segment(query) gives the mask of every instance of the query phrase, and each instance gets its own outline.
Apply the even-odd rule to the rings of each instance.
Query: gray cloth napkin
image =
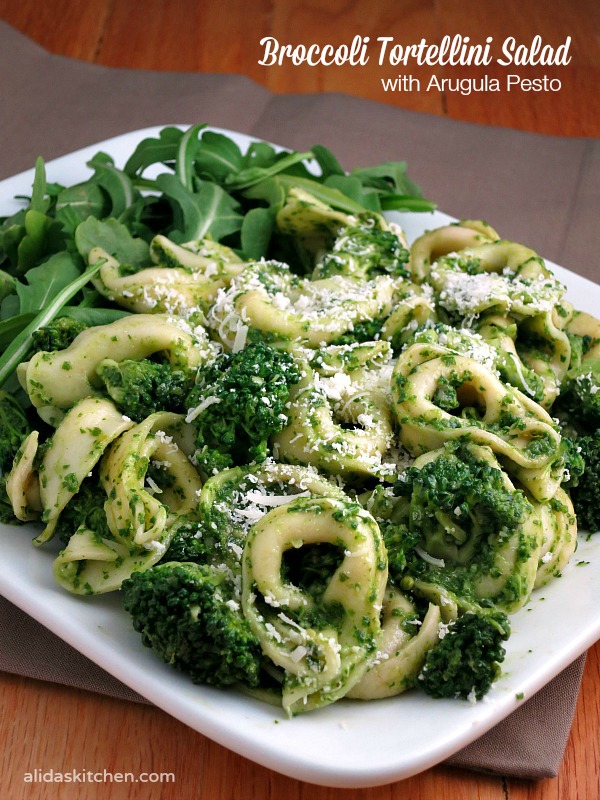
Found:
[[[203,122],[251,134],[293,148],[306,150],[316,142],[330,147],[346,168],[371,165],[387,160],[407,159],[411,177],[420,184],[425,195],[437,201],[441,209],[455,216],[487,219],[503,236],[531,246],[546,257],[592,279],[598,278],[600,188],[600,141],[558,138],[474,125],[414,113],[338,94],[274,95],[245,77],[230,75],[152,72],[106,68],[52,55],[0,21],[0,91],[4,105],[0,121],[0,179],[31,167],[39,154],[47,160],[124,132],[154,125]],[[583,656],[497,727],[448,761],[454,765],[531,779],[556,775],[571,725],[584,662]],[[0,670],[96,691],[136,702],[142,699],[0,597]]]
[[[560,765],[572,723],[585,660],[583,655],[501,723],[474,742],[447,760],[447,764],[489,773],[532,779],[556,776]],[[0,596],[0,670],[39,680],[51,682],[91,691],[129,701],[144,703],[148,701],[112,676],[42,626],[4,598]]]

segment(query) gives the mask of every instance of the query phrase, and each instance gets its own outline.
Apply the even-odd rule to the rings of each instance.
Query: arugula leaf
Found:
[[[39,266],[31,269],[25,275],[25,283],[17,281],[15,289],[20,302],[19,307],[19,313],[37,312],[50,302],[54,296],[76,279],[81,273],[68,252],[62,252],[53,255]]]
[[[417,212],[432,212],[437,208],[437,204],[424,198],[416,197],[412,195],[402,195],[391,194],[380,197],[382,211],[391,210]]]
[[[339,189],[322,184],[315,180],[308,179],[292,176],[280,175],[279,179],[284,186],[288,187],[292,187],[296,186],[304,189],[309,192],[317,199],[339,210],[352,214],[364,213],[365,209],[363,205],[342,193]]]
[[[19,310],[20,302],[16,292],[15,293],[4,298],[0,306],[0,319],[3,320],[19,314]]]
[[[55,217],[63,226],[68,235],[72,236],[79,223],[91,216],[99,218],[105,216],[107,208],[106,197],[98,184],[92,181],[91,181],[62,189],[56,198]]]
[[[184,133],[181,129],[174,127],[165,127],[159,133],[159,138],[150,137],[141,141],[125,164],[124,172],[132,178],[139,176],[150,166],[157,163],[168,164],[174,164],[176,159],[179,145]]]
[[[358,214],[368,210],[364,205],[345,193],[335,186],[328,186],[329,179],[326,183],[321,183],[315,179],[310,179],[297,176],[281,174],[245,189],[242,195],[245,199],[262,200],[268,203],[276,211],[284,205],[289,189],[295,187],[302,188],[319,200],[339,210],[352,214]]]
[[[0,321],[0,348],[6,348],[21,331],[28,325],[35,316],[32,311],[27,313],[9,317]]]
[[[243,169],[235,175],[231,175],[225,180],[225,187],[232,191],[246,189],[269,178],[284,172],[292,166],[313,157],[311,152],[303,153],[295,152],[285,155],[269,166],[264,167],[258,166],[254,166]]]
[[[276,161],[278,157],[278,152],[274,147],[266,142],[259,141],[250,143],[240,165],[237,171],[254,167],[266,168],[272,166]],[[283,155],[287,154],[284,151]]]
[[[68,317],[84,323],[90,327],[109,324],[118,319],[131,315],[131,312],[120,309],[97,307],[88,308],[80,306],[65,306],[57,316],[64,317]]]
[[[252,186],[245,190],[241,193],[242,197],[251,200],[264,201],[276,211],[280,209],[284,204],[288,192],[277,176],[266,180]]]
[[[181,138],[177,151],[175,169],[175,173],[185,188],[189,190],[193,190],[193,181],[195,174],[194,165],[199,146],[198,134],[205,125],[196,125],[188,129]]]
[[[409,179],[406,174],[407,167],[406,162],[395,162],[389,161],[373,167],[353,169],[350,175],[359,179],[365,185],[389,193],[422,197],[421,192],[418,186]]]
[[[321,170],[321,178],[324,179],[334,175],[341,176],[347,175],[332,152],[327,148],[321,145],[315,145],[310,149]]]
[[[26,211],[21,208],[17,213],[5,219],[0,230],[0,260],[4,262],[8,261],[11,268],[16,269],[18,258],[18,246],[25,234],[24,220]]]
[[[95,183],[105,191],[111,201],[111,208],[104,216],[120,217],[132,204],[136,198],[137,193],[129,175],[115,167],[113,159],[103,152],[99,152],[86,164],[94,170],[94,176],[89,183]]]
[[[364,209],[376,212],[381,212],[381,205],[378,192],[371,188],[365,188],[358,178],[344,174],[332,174],[325,180],[324,185],[340,191],[344,195],[364,207]]]
[[[19,243],[17,249],[17,271],[24,272],[39,263],[45,254],[48,235],[51,223],[51,219],[44,213],[34,209],[30,209],[26,211],[24,228],[25,234]]]
[[[246,259],[253,260],[259,260],[267,255],[269,245],[274,228],[274,214],[272,210],[264,208],[258,207],[251,210],[244,216],[241,231],[241,245],[243,254]]]
[[[103,262],[99,262],[88,269],[60,291],[45,308],[41,309],[33,319],[11,342],[6,348],[0,357],[0,387],[4,384],[17,367],[27,356],[32,346],[32,335],[34,331],[48,324],[57,314],[64,305],[81,290],[100,269]]]
[[[236,143],[225,135],[210,131],[204,131],[196,154],[195,165],[197,175],[202,178],[210,178],[221,185],[231,173],[236,173],[241,169],[243,161],[242,153]]]
[[[32,194],[29,207],[32,210],[45,214],[49,206],[49,200],[46,199],[47,187],[46,174],[44,160],[39,156],[36,160],[34,172],[34,178],[32,188]]]
[[[173,241],[184,242],[199,239],[209,235],[217,241],[241,229],[243,218],[239,211],[239,203],[220,187],[216,184],[205,181],[201,182],[196,191],[192,192],[184,187],[175,175],[166,173],[158,176],[157,183],[160,189],[172,203],[174,221],[172,231],[168,234]]]
[[[86,262],[92,247],[100,247],[123,264],[135,267],[140,267],[149,262],[149,246],[145,240],[133,237],[126,226],[112,218],[102,221],[90,216],[76,228],[75,235],[75,244],[79,252]]]
[[[0,269],[0,302],[6,297],[15,293],[16,287],[16,282],[15,278],[4,271]]]

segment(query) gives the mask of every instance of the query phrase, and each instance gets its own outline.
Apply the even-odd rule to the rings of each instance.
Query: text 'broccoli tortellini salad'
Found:
[[[104,152],[90,160],[91,178],[73,187],[50,183],[39,160],[30,199],[0,226],[1,520],[35,527],[34,545],[53,551],[55,581],[74,596],[117,592],[145,646],[197,683],[236,688],[282,707],[290,717],[347,698],[357,702],[421,690],[434,697],[480,701],[500,675],[512,615],[524,607],[533,591],[559,577],[577,547],[577,527],[592,533],[599,529],[600,322],[569,304],[564,287],[534,250],[504,238],[485,222],[466,220],[429,230],[410,244],[385,210],[431,211],[399,162],[345,172],[327,148],[284,152],[257,141],[244,152],[221,132],[198,126],[185,130],[167,128],[140,143],[122,169]]]

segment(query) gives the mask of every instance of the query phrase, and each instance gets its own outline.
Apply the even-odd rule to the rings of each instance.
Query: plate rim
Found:
[[[11,577],[4,564],[0,564],[0,593],[26,613],[116,678],[176,718],[225,747],[262,765],[293,778],[311,783],[340,788],[363,788],[385,784],[410,777],[439,763],[478,738],[505,718],[518,706],[513,699],[512,708],[507,698],[495,697],[496,711],[488,713],[468,727],[462,726],[461,733],[403,761],[388,757],[374,768],[354,760],[340,769],[328,763],[308,764],[306,758],[291,755],[280,748],[260,746],[248,735],[231,737],[231,731],[217,724],[213,717],[197,711],[192,721],[180,701],[187,700],[192,691],[222,700],[221,690],[191,684],[187,676],[181,675],[160,662],[149,650],[137,648],[142,663],[151,665],[151,679],[146,679],[137,673],[135,680],[128,679],[128,668],[131,662],[130,653],[120,654],[111,650],[97,633],[82,636],[81,628],[70,620],[58,619],[51,606],[39,606],[38,594],[27,595],[22,586]],[[85,168],[85,158],[103,148],[112,155],[110,148],[117,150],[131,141],[154,135],[165,127],[190,127],[185,125],[169,124],[152,126],[131,130],[62,155],[47,162],[46,166],[50,173],[76,162],[76,170]],[[597,619],[589,619],[564,655],[553,655],[552,669],[546,671],[542,680],[538,675],[521,683],[527,699],[551,680],[600,637],[600,613]],[[600,293],[600,287],[588,279],[551,262],[547,262],[560,279],[585,294]],[[0,181],[0,213],[4,213],[2,204],[12,199],[4,196],[14,184],[23,192],[23,182],[31,179],[34,169],[28,169]],[[408,215],[393,213],[394,219],[404,220],[418,216],[419,220],[430,219],[434,228],[439,221],[454,220],[441,212]],[[208,126],[209,130],[221,132],[241,142],[263,141],[252,136],[223,128]],[[165,696],[156,677],[164,673],[175,683],[176,697]],[[315,719],[318,726],[327,709],[291,721],[303,729],[307,727],[306,719]],[[584,554],[600,555],[600,545],[580,541]],[[30,557],[38,562],[48,560],[49,552],[39,560],[40,553],[27,541]],[[22,531],[23,527],[0,524],[0,533]],[[510,666],[511,645],[514,640],[511,635],[505,666]],[[184,679],[188,690],[181,696],[177,695]],[[402,698],[374,702],[399,703]],[[65,599],[78,601],[82,598],[74,598],[65,594]],[[436,709],[446,702],[435,700]],[[339,715],[334,714],[335,724],[340,724]],[[131,628],[131,638],[139,638]],[[130,622],[123,611],[120,616]],[[239,695],[244,703],[248,699]],[[447,701],[453,704],[461,701]]]

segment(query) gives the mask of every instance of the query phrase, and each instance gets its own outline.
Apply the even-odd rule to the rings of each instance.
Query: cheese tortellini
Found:
[[[563,432],[554,412],[563,382],[585,363],[591,382],[600,354],[600,321],[571,307],[562,285],[532,249],[504,239],[487,223],[467,219],[426,233],[409,246],[400,228],[376,213],[349,214],[326,205],[300,188],[289,190],[273,224],[299,256],[294,268],[275,259],[244,262],[236,251],[209,239],[179,245],[160,235],[150,242],[150,263],[134,271],[99,248],[91,248],[89,262],[102,264],[93,284],[99,293],[130,313],[109,324],[86,328],[63,350],[36,353],[18,367],[19,382],[44,426],[24,439],[5,487],[16,519],[38,523],[37,546],[58,537],[63,545],[53,564],[56,581],[74,595],[117,591],[126,579],[161,562],[195,560],[218,570],[230,593],[229,608],[243,619],[260,645],[266,684],[290,716],[346,698],[360,700],[393,697],[417,685],[430,653],[454,622],[464,614],[516,613],[534,592],[565,569],[577,545],[577,532]],[[203,471],[195,421],[209,408],[218,414],[222,399],[212,383],[182,414],[167,407],[131,418],[119,410],[123,394],[102,378],[108,367],[117,383],[121,364],[143,361],[184,376],[178,385],[183,405],[205,375],[254,343],[285,351],[297,374],[275,415],[281,424],[266,444],[263,461],[232,457],[233,468]],[[74,506],[90,502],[89,512],[75,525]],[[248,381],[261,389],[266,380],[257,366]],[[264,389],[257,407],[271,403]]]

